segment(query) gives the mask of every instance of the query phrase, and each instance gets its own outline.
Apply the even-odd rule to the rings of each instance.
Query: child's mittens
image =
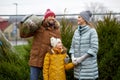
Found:
[[[66,64],[69,63],[70,59],[68,55],[67,55],[65,59],[64,60]]]

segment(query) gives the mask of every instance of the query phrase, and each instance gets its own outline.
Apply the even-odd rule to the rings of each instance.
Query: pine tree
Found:
[[[120,56],[120,36],[119,38],[120,34],[120,23],[115,19],[117,18],[112,18],[111,16],[107,16],[106,18],[105,16],[103,21],[98,21],[97,28],[97,30],[99,38],[99,50],[98,55],[99,71],[100,73],[99,80],[114,80],[114,77],[119,73],[118,71],[120,66],[119,60]],[[120,76],[119,76],[117,80],[120,79]]]

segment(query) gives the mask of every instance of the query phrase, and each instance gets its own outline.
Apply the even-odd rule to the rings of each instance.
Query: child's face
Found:
[[[56,46],[56,48],[62,49],[62,43],[63,42],[59,41]]]

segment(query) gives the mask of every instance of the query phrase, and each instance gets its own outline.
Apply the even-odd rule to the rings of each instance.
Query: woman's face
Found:
[[[86,23],[84,19],[80,16],[79,15],[77,21],[78,25],[82,25]]]
[[[49,16],[47,19],[50,24],[53,24],[55,21],[55,17],[53,16]]]

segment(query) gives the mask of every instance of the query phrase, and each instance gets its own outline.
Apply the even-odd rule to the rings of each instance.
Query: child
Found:
[[[68,56],[65,49],[62,44],[61,40],[58,38],[56,38],[52,37],[51,39],[50,37],[50,40],[52,48],[50,51],[49,50],[45,57],[44,60],[43,70],[43,74],[44,80],[66,80],[65,70],[66,70],[70,69],[74,67],[74,64],[72,63],[67,63],[66,61],[66,57],[68,57]]]

